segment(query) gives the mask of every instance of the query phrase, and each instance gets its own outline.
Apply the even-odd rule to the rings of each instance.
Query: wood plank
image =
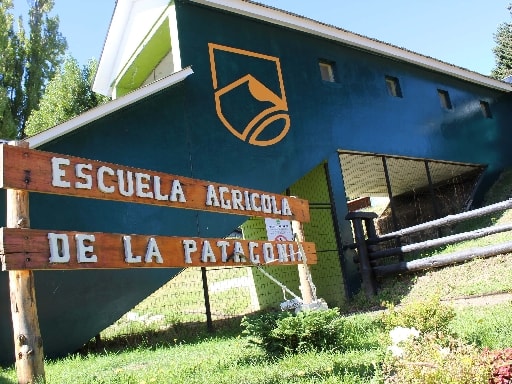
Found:
[[[310,220],[309,205],[306,200],[251,189],[125,166],[76,157],[5,145],[0,145],[0,187],[44,193],[163,206],[176,208],[191,209],[249,216],[269,217],[306,222]]]
[[[9,228],[0,228],[0,254],[3,270],[45,270],[139,268],[146,268],[236,266],[260,264],[283,265],[292,265],[303,264],[304,261],[300,258],[298,244],[294,242],[257,241],[233,239],[215,239],[209,238],[114,234],[93,232],[88,233],[69,231],[57,231]],[[302,246],[306,255],[306,263],[316,265],[317,259],[315,244],[310,242],[303,242]]]

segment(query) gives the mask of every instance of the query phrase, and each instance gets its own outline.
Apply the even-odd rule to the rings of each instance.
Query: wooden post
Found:
[[[311,285],[310,280],[310,273],[308,265],[304,261],[304,263],[298,265],[298,269],[300,284],[300,289],[302,297],[303,303],[307,305],[312,303],[316,298]],[[300,248],[300,243],[304,242],[304,236],[301,224],[299,221],[292,220],[292,230],[296,240],[299,244]]]
[[[363,288],[367,297],[372,297],[377,294],[375,276],[371,265],[367,246],[365,233],[363,225],[363,221],[365,221],[368,235],[375,237],[376,233],[375,227],[372,220],[378,216],[372,212],[349,212],[344,219],[351,220],[353,228],[355,241],[357,246],[358,255],[362,280]]]
[[[33,272],[29,270],[9,271],[9,281],[11,308],[14,338],[15,360],[18,382],[22,384],[45,382],[43,345],[39,328]],[[7,189],[7,228],[29,228],[29,195],[27,191]],[[8,144],[28,148],[28,143],[15,141]],[[30,182],[30,175],[26,175],[26,183]]]

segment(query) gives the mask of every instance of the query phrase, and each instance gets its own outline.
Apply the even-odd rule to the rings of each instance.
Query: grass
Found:
[[[108,339],[98,349],[90,344],[88,350],[58,360],[46,361],[45,370],[48,383],[104,384],[195,383],[225,384],[235,382],[243,384],[264,383],[382,383],[379,369],[384,353],[383,341],[385,334],[379,321],[380,315],[377,311],[347,316],[352,325],[353,337],[350,350],[342,352],[310,352],[297,355],[271,356],[258,347],[250,345],[241,335],[235,321],[213,336],[206,333],[192,338],[184,332],[173,339],[159,339],[151,337],[141,340],[135,345],[119,345]],[[512,315],[512,303],[482,308],[464,307],[457,310],[457,315],[450,325],[452,332],[480,347],[499,348],[512,345],[512,325],[509,320]],[[15,370],[11,367],[0,370],[0,383],[17,383]]]
[[[206,321],[201,271],[199,268],[186,268],[174,278],[151,295],[101,333],[101,337],[109,338],[121,335],[132,335],[147,332],[159,332],[173,329],[182,324],[202,323]],[[209,286],[209,296],[213,320],[219,320],[239,316],[253,311],[249,286],[242,284],[248,275],[248,268],[207,268],[207,278]],[[236,283],[232,285],[222,284],[228,281]]]
[[[217,292],[227,292],[232,300],[226,303],[220,302],[221,295],[212,290],[212,300],[219,313],[217,319],[233,317],[223,323],[217,322],[214,336],[206,331],[202,309],[197,303],[202,303],[200,271],[191,269],[184,272],[135,308],[131,320],[126,315],[102,334],[103,341],[98,345],[91,341],[81,351],[65,358],[45,361],[47,383],[107,384],[194,383],[222,384],[235,382],[240,384],[321,383],[383,383],[379,368],[386,350],[383,342],[386,338],[377,309],[381,309],[384,301],[402,305],[436,295],[448,302],[456,298],[512,291],[512,258],[508,254],[485,259],[478,259],[459,265],[412,275],[405,275],[381,281],[379,293],[376,297],[369,299],[362,295],[356,296],[348,308],[342,308],[353,327],[348,351],[305,353],[296,355],[268,356],[263,350],[249,344],[241,334],[240,319],[233,315],[251,312],[249,290],[225,286]],[[450,324],[450,331],[464,340],[481,348],[498,349],[512,346],[512,302],[507,302],[495,305],[456,307],[456,317]],[[248,271],[241,268],[228,270],[208,270],[208,281],[213,285],[227,279],[243,279]],[[512,172],[506,172],[489,198],[488,204],[511,196]],[[500,223],[512,221],[512,210],[469,224],[477,226],[485,222]],[[0,384],[9,384],[17,382],[15,367],[0,368]],[[501,241],[509,236],[505,234],[460,245],[466,247]],[[451,252],[456,247],[447,247],[437,252]],[[153,317],[155,322],[140,321],[143,314],[145,320]],[[170,300],[168,293],[172,289],[174,299]],[[190,322],[198,322],[194,327]]]
[[[458,310],[457,315],[453,322],[449,325],[454,332],[465,340],[480,347],[486,347],[492,349],[501,349],[512,346],[512,342],[511,338],[512,332],[512,322],[509,321],[512,317],[512,302],[488,306],[471,307]]]
[[[46,362],[46,375],[48,383],[75,383],[79,384],[116,383],[122,384],[137,383],[219,383],[316,383],[342,382],[349,383],[368,383],[373,376],[378,355],[375,350],[361,350],[344,353],[307,353],[295,356],[286,356],[279,358],[268,356],[261,350],[255,347],[249,347],[244,339],[239,337],[230,338],[213,338],[191,344],[181,344],[151,347],[145,346],[119,353],[106,352],[91,354],[86,356],[74,355],[62,360]],[[16,379],[13,371],[3,371],[2,375],[7,383],[14,383]]]

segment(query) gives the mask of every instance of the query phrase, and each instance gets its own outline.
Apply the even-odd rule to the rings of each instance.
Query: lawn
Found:
[[[510,299],[497,304],[470,302],[466,305],[458,305],[468,297],[512,293],[512,258],[508,254],[484,259],[478,259],[458,265],[411,275],[405,275],[381,281],[378,295],[370,299],[360,294],[345,308],[339,308],[348,330],[346,346],[327,351],[308,351],[296,354],[288,353],[277,355],[268,353],[262,348],[249,342],[240,325],[241,317],[215,322],[215,333],[208,333],[203,319],[189,303],[201,301],[200,293],[190,291],[191,286],[182,283],[201,285],[197,275],[182,274],[138,306],[134,311],[162,313],[167,326],[133,328],[125,317],[102,333],[102,342],[91,341],[80,351],[65,358],[45,361],[46,383],[64,384],[73,383],[81,384],[206,383],[212,384],[229,383],[249,384],[310,383],[384,383],[382,367],[388,353],[389,339],[383,320],[383,302],[394,303],[398,308],[439,298],[441,303],[454,309],[454,316],[448,324],[447,333],[475,349],[501,349],[512,346],[512,303]],[[166,290],[177,292],[184,298],[184,318],[176,317],[176,311],[157,307],[162,304]],[[225,310],[229,313],[246,312],[250,309],[250,296],[242,295],[239,302],[235,301]],[[0,383],[17,383],[17,377],[14,367],[0,368]],[[512,215],[510,211],[494,217],[481,219],[495,223],[512,222]],[[241,270],[215,272],[221,274],[231,273],[230,278],[243,278],[245,272]],[[503,234],[499,237],[483,240],[479,243],[502,241]],[[200,321],[192,327],[189,321]],[[452,246],[438,252],[450,251]],[[472,243],[457,246],[476,246]]]

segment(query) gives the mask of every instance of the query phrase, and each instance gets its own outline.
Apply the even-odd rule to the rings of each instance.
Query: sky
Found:
[[[355,0],[260,0],[260,2],[326,23],[456,65],[488,76],[495,65],[492,49],[495,45],[493,38],[499,24],[512,21],[512,17],[506,7],[512,0]],[[86,1],[66,0],[56,0],[52,14],[58,14],[60,21],[60,31],[68,41],[69,53],[83,65],[91,58],[100,59],[102,50],[115,5],[115,0],[90,0]],[[27,21],[27,0],[14,0],[16,16],[21,15]]]

